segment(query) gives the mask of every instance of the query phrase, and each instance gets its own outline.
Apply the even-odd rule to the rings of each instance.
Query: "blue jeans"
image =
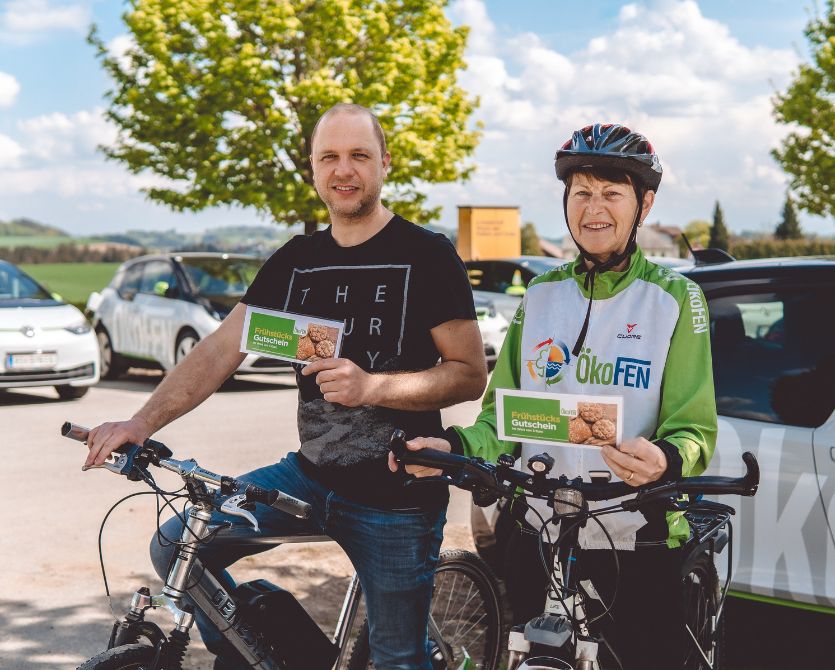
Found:
[[[274,488],[312,504],[313,510],[310,519],[302,520],[259,504],[254,513],[259,523],[261,535],[266,537],[302,533],[327,534],[339,544],[353,563],[364,591],[369,623],[372,660],[377,670],[431,670],[428,652],[427,623],[434,578],[446,516],[445,506],[431,511],[417,509],[386,511],[359,505],[339,496],[303,473],[299,467],[297,454],[292,453],[278,463],[251,472],[238,478],[265,488]],[[239,547],[225,541],[235,536],[251,537],[256,533],[244,520],[214,512],[212,524],[229,521],[234,527],[220,531],[224,541],[209,543],[199,550],[199,559],[227,588],[234,588],[234,583],[225,568],[241,558],[268,549],[250,546]],[[226,661],[229,655],[237,653],[198,609],[197,622],[207,649]],[[156,571],[164,579],[168,576],[173,547],[162,547],[155,536],[151,543],[151,557]],[[179,539],[183,523],[175,516],[160,528],[164,538]]]

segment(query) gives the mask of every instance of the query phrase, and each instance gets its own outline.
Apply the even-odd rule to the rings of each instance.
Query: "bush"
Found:
[[[810,239],[788,240],[763,239],[759,240],[740,242],[731,242],[729,253],[737,259],[746,259],[803,256],[835,255],[835,240],[820,240]]]

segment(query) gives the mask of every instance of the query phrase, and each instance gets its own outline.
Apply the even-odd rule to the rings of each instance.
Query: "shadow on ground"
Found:
[[[833,667],[833,649],[832,636],[835,629],[835,615],[818,613],[735,598],[729,598],[726,603],[726,669],[731,670],[782,670],[788,668],[818,668]]]
[[[253,392],[271,390],[297,389],[295,379],[292,373],[282,373],[274,375],[240,376],[231,378],[224,383],[218,391],[222,393],[235,392]],[[121,375],[117,380],[105,380],[98,382],[101,387],[112,389],[147,393],[152,391],[164,378],[162,371],[154,370],[129,369],[128,373]]]
[[[104,597],[97,594],[83,601],[57,607],[37,607],[22,599],[0,599],[0,667],[4,670],[39,670],[73,668],[105,649],[113,621]],[[334,545],[329,543],[320,547],[287,547],[271,552],[269,556],[242,560],[233,570],[237,579],[243,581],[261,578],[290,590],[328,635],[333,632],[350,578],[350,566],[343,556],[334,557]],[[203,670],[212,666],[212,657],[205,649],[195,627],[192,631],[192,640],[183,670]],[[113,596],[113,609],[119,617],[125,612],[131,593],[121,590]],[[148,584],[155,593],[161,585],[147,575],[139,575],[130,586],[137,587]],[[167,632],[171,629],[170,615],[162,612],[149,617]]]
[[[50,396],[39,395],[13,390],[2,389],[0,392],[0,407],[5,406],[45,405],[63,402],[75,402],[71,400],[60,400],[55,392],[51,392]]]

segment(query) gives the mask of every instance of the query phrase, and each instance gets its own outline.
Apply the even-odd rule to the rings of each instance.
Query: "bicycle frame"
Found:
[[[533,642],[556,650],[574,648],[573,665],[567,666],[576,670],[600,670],[598,659],[599,641],[590,632],[584,620],[586,615],[583,599],[576,594],[578,583],[575,570],[571,569],[575,553],[579,546],[579,524],[572,523],[573,516],[566,509],[577,508],[583,503],[572,490],[568,507],[563,505],[564,516],[560,518],[557,545],[560,549],[554,553],[552,572],[543,615],[526,624],[524,632],[516,630],[510,632],[508,647],[509,651],[508,670],[524,670]],[[700,532],[696,531],[689,543],[691,549],[683,563],[682,578],[686,576],[695,560],[703,554],[709,555],[711,560],[727,546],[727,575],[712,623],[712,631],[716,630],[722,615],[725,598],[730,584],[733,536],[729,515],[722,505],[704,504],[705,508],[715,513],[714,521]],[[689,638],[708,670],[714,667],[716,639],[712,639],[710,649],[706,655],[690,626],[685,624]],[[561,502],[555,499],[555,516]],[[558,593],[554,589],[554,583],[561,586]],[[572,621],[579,622],[576,627]]]
[[[205,570],[197,557],[197,546],[210,534],[211,504],[199,502],[190,508],[179,542],[179,547],[161,593],[157,595],[148,595],[146,587],[134,593],[126,623],[136,625],[143,621],[146,610],[161,608],[171,613],[176,631],[187,633],[194,624],[194,616],[189,605],[183,602],[186,593],[221,633],[253,668],[272,670],[279,667],[259,643],[259,637],[252,634],[252,625],[238,611],[238,604],[230,593],[209,571]],[[354,573],[346,591],[332,640],[339,652],[334,667],[340,668],[347,657],[349,637],[358,613],[362,596],[362,589],[358,576]],[[265,543],[274,545],[289,543],[331,541],[329,537],[322,535],[290,535],[270,538]],[[430,613],[429,634],[436,640],[443,640],[438,627]],[[446,645],[440,644],[440,648],[448,667],[452,667],[453,657]],[[114,631],[109,647],[116,646],[122,642]],[[194,573],[201,574],[196,582],[189,584],[189,576]],[[156,637],[163,637],[161,630]]]

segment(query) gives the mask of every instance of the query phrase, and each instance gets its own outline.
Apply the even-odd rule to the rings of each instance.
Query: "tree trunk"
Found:
[[[304,222],[304,234],[309,236],[316,232],[317,228],[317,222],[309,220]]]

